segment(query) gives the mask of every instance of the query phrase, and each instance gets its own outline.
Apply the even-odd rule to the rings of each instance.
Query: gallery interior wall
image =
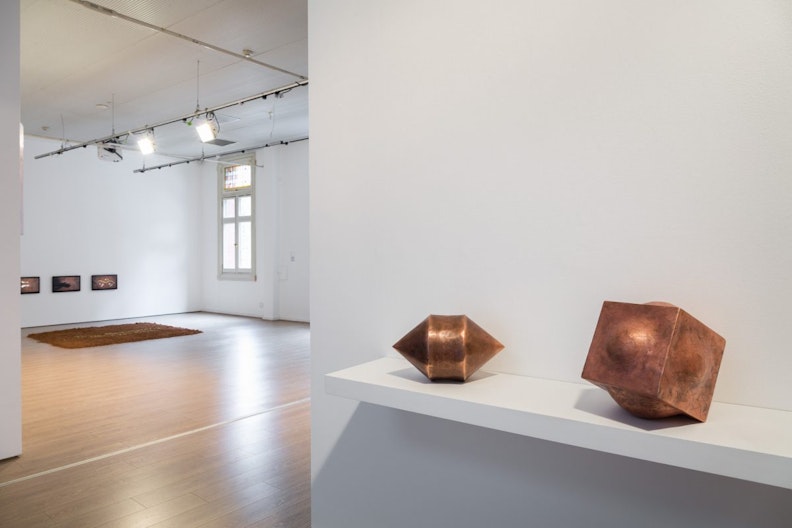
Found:
[[[327,396],[322,388],[325,373],[394,353],[390,346],[429,313],[468,315],[507,346],[486,369],[578,382],[602,301],[667,301],[682,307],[727,338],[726,350],[715,394],[717,401],[792,410],[788,345],[792,218],[792,6],[783,2],[696,1],[671,3],[579,0],[502,2],[498,8],[467,0],[449,5],[441,2],[340,0],[309,2],[311,89],[311,289],[313,392],[313,515],[316,528],[363,526],[524,526],[528,517],[538,526],[782,526],[790,523],[790,491],[528,439]]]
[[[0,179],[0,278],[0,459],[18,455],[21,450],[21,383],[19,325],[20,321],[19,284],[20,182],[19,178],[20,118],[19,64],[20,46],[20,11],[18,2],[3,2],[0,6],[0,158],[3,162],[3,173]]]
[[[134,173],[143,164],[139,153],[127,152],[124,159],[117,163],[98,160],[94,146],[36,160],[34,155],[58,150],[60,143],[29,136],[25,153],[24,222],[21,265],[23,276],[41,276],[41,294],[22,295],[22,327],[105,320],[201,310],[201,248],[203,233],[194,227],[201,224],[201,189],[194,167],[186,165],[165,170]],[[81,292],[51,293],[51,276],[81,275]],[[118,290],[91,291],[90,278],[94,274],[118,274]]]
[[[117,319],[201,310],[274,319],[308,321],[308,248],[307,141],[259,150],[257,175],[257,281],[219,281],[217,277],[217,165],[212,163],[182,165],[163,170],[133,173],[143,164],[139,154],[128,151],[123,161],[114,163],[97,160],[95,148],[79,149],[62,155],[35,160],[33,156],[59,149],[60,143],[28,136],[25,154],[26,172],[24,190],[25,233],[21,238],[21,275],[41,277],[41,293],[21,296],[21,324],[26,327]],[[51,277],[57,275],[81,275],[81,292],[51,292]],[[90,276],[94,274],[118,274],[118,290],[90,291]]]
[[[277,313],[279,319],[310,322],[309,273],[310,256],[309,217],[309,141],[303,141],[276,148],[280,155],[276,158],[277,190],[278,202],[276,223],[279,227],[276,276],[277,280]]]
[[[309,322],[308,229],[308,140],[256,150],[256,238],[257,242],[256,265],[256,281],[218,280],[217,239],[218,223],[216,198],[218,190],[217,165],[206,163],[201,169],[201,180],[203,184],[203,209],[202,230],[204,234],[202,255],[205,265],[203,269],[203,309],[210,311],[260,317],[270,320],[280,319]]]

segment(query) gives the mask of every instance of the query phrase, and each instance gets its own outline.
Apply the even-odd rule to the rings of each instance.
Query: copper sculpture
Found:
[[[430,380],[453,380],[464,381],[505,347],[502,344],[465,315],[430,315],[392,346]]]
[[[638,304],[604,301],[582,374],[583,378],[605,389],[619,405],[634,415],[644,418],[662,418],[683,413],[701,422],[706,421],[725,345],[723,338],[683,310],[671,304],[657,302]]]

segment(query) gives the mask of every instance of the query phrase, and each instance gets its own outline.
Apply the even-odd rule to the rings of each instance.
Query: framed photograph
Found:
[[[117,274],[108,274],[106,275],[91,275],[91,290],[113,290],[117,289]]]
[[[21,277],[21,294],[36,294],[40,293],[40,277]]]
[[[80,291],[81,287],[81,276],[52,276],[52,292],[67,292]]]

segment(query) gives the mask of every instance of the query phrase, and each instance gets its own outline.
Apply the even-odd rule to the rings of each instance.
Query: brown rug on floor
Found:
[[[112,325],[97,327],[87,327],[31,334],[28,337],[47,344],[69,349],[99,346],[130,342],[181,336],[201,333],[201,331],[150,323],[135,323],[131,324]]]

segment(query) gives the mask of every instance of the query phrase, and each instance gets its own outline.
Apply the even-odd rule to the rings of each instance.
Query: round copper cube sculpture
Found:
[[[392,346],[430,380],[451,380],[464,381],[505,347],[502,344],[465,315],[430,315]]]
[[[583,378],[607,390],[617,403],[632,414],[644,418],[662,418],[683,413],[701,422],[706,421],[725,345],[723,338],[683,310],[667,303],[632,304],[606,301],[603,305],[582,374]]]

